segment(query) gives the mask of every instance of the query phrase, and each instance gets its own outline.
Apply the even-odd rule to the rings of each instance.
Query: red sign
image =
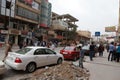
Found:
[[[64,37],[60,35],[56,35],[58,36],[55,38],[59,39],[63,39]]]
[[[27,35],[28,33],[28,31],[26,30],[22,30],[21,33],[23,35]]]
[[[29,3],[27,4],[32,4],[33,2],[33,0],[25,0],[25,2]]]
[[[41,27],[47,27],[47,25],[45,24],[40,24]]]
[[[116,37],[114,36],[110,37],[106,37],[106,39],[114,39]]]

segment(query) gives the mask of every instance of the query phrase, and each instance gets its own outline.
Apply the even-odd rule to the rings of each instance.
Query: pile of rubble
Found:
[[[42,69],[39,69],[33,73],[32,72],[32,77],[30,77],[26,79],[20,79],[23,80],[89,80],[89,75],[90,77],[89,71],[86,69],[81,69],[81,68],[76,66],[71,63],[73,62],[63,62],[62,64],[49,67],[46,67]]]

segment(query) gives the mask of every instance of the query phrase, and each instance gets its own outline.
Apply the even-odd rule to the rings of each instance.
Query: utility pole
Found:
[[[119,35],[120,31],[120,0],[119,1],[119,19],[118,23],[118,27],[117,34],[119,43],[120,41],[120,35],[119,37],[120,33]]]
[[[8,40],[9,42],[10,32],[10,26],[11,14],[11,10],[12,4],[12,0],[9,1],[11,2],[9,2],[6,0],[6,5],[8,6],[6,6],[9,10],[9,20],[8,24],[9,22],[8,27]]]
[[[119,7],[118,11],[119,9],[118,14],[119,18],[118,19],[118,24],[116,32],[116,38],[119,43],[120,41],[120,0],[119,1],[118,3]]]
[[[119,29],[120,27],[120,0],[119,1]]]

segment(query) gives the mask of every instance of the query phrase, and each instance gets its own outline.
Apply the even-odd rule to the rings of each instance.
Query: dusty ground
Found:
[[[53,66],[51,67],[46,67],[42,69],[40,69],[31,74],[32,77],[25,78],[23,79],[19,79],[22,80],[89,80],[89,75],[90,77],[89,71],[86,69],[82,69],[79,67],[73,65],[72,62],[63,62],[62,64]]]

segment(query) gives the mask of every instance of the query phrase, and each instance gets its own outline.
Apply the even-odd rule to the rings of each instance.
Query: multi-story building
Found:
[[[39,40],[47,40],[47,35],[49,27],[50,29],[51,23],[51,7],[52,7],[51,3],[48,2],[48,0],[41,0],[41,9],[40,22],[39,26],[40,26],[41,39]]]
[[[5,37],[10,39],[11,40],[15,43],[18,44],[18,42],[21,42],[19,41],[27,37],[28,38],[32,37],[32,35],[28,35],[28,32],[38,27],[40,21],[39,20],[40,12],[40,8],[41,0],[1,0],[0,3],[0,15],[1,19],[0,24],[1,22],[4,26],[1,29],[1,35],[4,34],[8,36],[6,37],[5,35]]]
[[[3,42],[4,42],[9,33],[8,27],[9,28],[12,26],[10,24],[12,23],[9,21],[13,21],[13,20],[15,13],[15,0],[12,0],[11,2],[8,0],[0,0],[0,41]],[[13,32],[14,32],[14,31],[13,30]],[[18,32],[17,31],[17,33],[18,33]],[[15,35],[16,35],[16,34],[15,33]]]
[[[79,27],[75,24],[76,20],[77,22],[78,20],[69,14],[59,15],[53,12],[52,15],[52,25],[51,29],[54,30],[55,34],[54,38],[60,40],[74,40],[75,39],[75,35],[77,27]]]
[[[19,43],[21,39],[22,40],[26,38],[26,40],[27,42],[33,38],[33,34],[35,29],[38,28],[40,20],[40,9],[41,1],[39,0],[16,0],[16,2],[15,9],[16,7],[15,11],[15,15],[14,20],[16,20],[12,23],[15,24],[12,26],[19,30],[21,30],[21,34],[20,32],[21,35],[19,35],[18,39],[15,40],[18,40]]]
[[[78,37],[77,37],[80,42],[83,43],[83,44],[88,42],[89,43],[91,39],[91,32],[90,31],[82,30],[78,30],[77,33],[78,33]]]
[[[0,0],[0,33],[1,37],[0,35],[0,40],[5,41],[5,39],[9,39],[8,38],[14,42],[14,43],[19,44],[20,41],[26,39],[24,38],[28,38],[25,40],[31,39],[34,37],[32,36],[39,38],[41,38],[42,34],[47,33],[46,28],[45,30],[43,29],[42,31],[42,27],[49,28],[51,24],[50,23],[51,13],[50,15],[51,11],[51,4],[46,0]]]

